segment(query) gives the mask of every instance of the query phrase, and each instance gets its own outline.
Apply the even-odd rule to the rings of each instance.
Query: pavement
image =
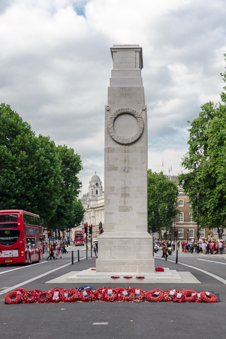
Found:
[[[175,265],[175,254],[169,257],[167,262],[163,261],[158,253],[155,257],[157,266],[163,266],[173,270],[190,272],[202,283],[192,284],[180,284],[174,283],[160,284],[144,284],[125,282],[120,287],[134,287],[141,288],[147,291],[154,288],[166,289],[173,288],[180,290],[187,288],[199,291],[212,291],[219,293],[221,301],[215,304],[177,303],[124,303],[120,302],[108,303],[99,302],[67,304],[63,303],[55,304],[28,304],[8,305],[4,304],[4,294],[0,294],[0,338],[8,339],[71,338],[86,338],[127,339],[148,338],[187,339],[193,337],[209,339],[214,337],[225,338],[226,334],[225,309],[226,305],[226,285],[213,277],[218,276],[226,280],[225,256],[220,257],[213,256],[180,254],[179,263]],[[82,271],[95,266],[95,258],[84,259],[71,265],[71,252],[60,260],[50,261],[23,267],[16,267],[18,271],[12,271],[12,267],[0,267],[0,283],[2,290],[6,287],[25,281],[23,287],[29,290],[36,289],[46,290],[57,286],[55,283],[45,283],[73,271]],[[66,288],[73,288],[79,286],[74,283],[69,284],[59,283],[58,286]],[[119,287],[117,283],[110,283],[111,288]],[[96,288],[103,287],[102,283],[92,285]],[[210,272],[213,276],[208,275],[196,269]],[[29,281],[33,275],[37,275],[34,281]],[[183,266],[182,264],[191,266]]]

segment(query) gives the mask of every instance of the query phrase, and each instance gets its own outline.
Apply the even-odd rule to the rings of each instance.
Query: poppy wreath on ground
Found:
[[[22,300],[22,294],[20,293],[16,293],[19,291],[14,291],[16,290],[9,292],[6,294],[4,299],[6,304],[17,304],[21,302]]]
[[[70,289],[68,290],[64,290],[64,292],[62,294],[62,301],[70,303],[73,302],[77,302],[79,300],[79,296],[80,292],[78,290],[74,289]]]
[[[96,299],[98,300],[102,300],[103,302],[103,295],[105,291],[105,290],[109,289],[113,289],[110,287],[102,287],[98,289],[97,288],[96,295]]]
[[[185,302],[185,297],[181,292],[177,292],[179,293],[174,294],[172,298],[173,298],[173,302],[177,302],[182,303],[180,302]]]
[[[55,291],[51,291],[52,295],[50,302],[57,303],[61,301],[63,301],[64,293],[65,292],[61,290],[57,291],[57,290]]]
[[[133,291],[135,295],[134,301],[135,300],[137,300],[144,301],[146,297],[146,292],[144,290],[137,288],[131,288],[132,291],[133,289]]]
[[[119,279],[121,277],[119,276],[111,276],[111,279]]]
[[[195,300],[195,303],[203,303],[203,301],[201,297],[201,293],[197,293],[197,296]]]
[[[185,302],[193,302],[197,299],[197,295],[196,291],[191,290],[187,289],[188,290],[184,290],[180,292],[184,295],[185,299]]]
[[[169,289],[163,292],[163,301],[170,302],[168,301],[173,301],[176,296],[179,292],[179,290],[171,289]]]
[[[115,288],[114,290],[117,294],[117,299],[115,300],[120,301],[121,301],[121,293],[126,289],[122,288]]]
[[[145,277],[141,276],[137,276],[136,279],[145,279]]]
[[[211,303],[216,303],[218,301],[216,296],[212,293],[208,292],[201,292],[200,294],[201,298],[204,302]]]
[[[52,298],[52,294],[51,290],[48,290],[48,291],[40,293],[38,296],[38,303],[48,303],[50,302]]]
[[[35,303],[38,299],[38,297],[40,293],[39,294],[34,290],[30,291],[29,291],[25,293],[24,292],[23,298],[23,302],[26,303]]]
[[[29,291],[23,288],[18,288],[13,291],[17,292],[18,294],[22,294],[23,295],[25,293]]]
[[[87,289],[79,293],[79,300],[83,302],[91,302],[96,300],[96,292],[95,292],[91,290]]]
[[[113,302],[117,300],[118,296],[118,294],[114,289],[110,288],[106,288],[106,290],[105,288],[102,294],[102,300],[108,302]]]
[[[59,287],[54,287],[56,288],[53,288],[50,290],[54,292],[55,291],[62,291],[63,293],[64,289],[65,288]]]
[[[163,294],[162,290],[158,289],[153,289],[148,292],[147,292],[146,296],[146,300],[150,302],[159,302],[163,300]]]
[[[130,276],[125,276],[122,278],[126,279],[130,279],[134,277]]]
[[[36,292],[39,296],[40,293],[42,293],[42,291],[38,289],[36,289],[32,291]]]
[[[125,289],[120,293],[120,297],[119,297],[121,301],[127,302],[131,302],[131,301],[135,300],[135,294],[133,290],[134,289],[127,288],[129,289]]]
[[[164,268],[158,267],[156,267],[155,270],[157,272],[164,272]]]

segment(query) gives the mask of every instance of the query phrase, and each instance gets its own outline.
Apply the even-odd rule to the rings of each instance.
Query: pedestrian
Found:
[[[43,255],[45,252],[45,243],[43,241],[43,246],[42,244],[43,250]]]
[[[61,248],[59,244],[57,244],[56,251],[56,260],[58,257],[62,258],[60,254],[60,252]]]
[[[95,257],[97,257],[97,252],[96,243],[93,244],[93,245]]]
[[[207,254],[207,245],[204,239],[202,243],[202,248],[203,254]]]
[[[54,247],[55,246],[51,245],[50,244],[49,255],[46,259],[46,260],[50,259],[54,259],[55,261],[54,251]]]

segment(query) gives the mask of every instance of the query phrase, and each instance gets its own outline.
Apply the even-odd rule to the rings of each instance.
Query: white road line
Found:
[[[17,268],[6,271],[0,272],[0,275],[3,274],[7,273],[21,269],[32,267],[36,265],[44,264],[48,262],[46,261],[43,262],[30,265]]]
[[[184,266],[189,267],[193,269],[197,270],[205,274],[210,276],[226,285],[226,280],[216,275],[209,272],[193,266],[182,263],[177,263]],[[174,261],[168,260],[170,262],[175,263]],[[164,261],[166,260],[164,259],[163,259]]]
[[[94,322],[93,325],[108,325],[108,322]]]
[[[70,263],[72,262],[69,263],[62,266],[47,272],[35,277],[20,283],[4,290],[0,292],[0,295],[8,293],[10,291],[20,287],[34,281],[39,279],[49,274],[66,267],[72,264]]]
[[[197,258],[197,260],[206,261],[213,263],[221,264],[226,265],[226,263],[218,262],[206,259]]]

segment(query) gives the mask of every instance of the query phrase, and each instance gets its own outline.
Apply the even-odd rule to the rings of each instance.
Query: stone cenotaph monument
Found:
[[[105,108],[105,209],[104,233],[98,238],[98,258],[96,262],[96,272],[154,272],[153,244],[151,235],[147,231],[147,169],[148,164],[147,153],[147,134],[148,130],[147,119],[147,109],[145,104],[144,89],[142,82],[141,71],[143,67],[142,48],[138,45],[115,45],[110,49],[113,61],[113,69],[111,73],[110,86],[108,90],[108,104]]]

